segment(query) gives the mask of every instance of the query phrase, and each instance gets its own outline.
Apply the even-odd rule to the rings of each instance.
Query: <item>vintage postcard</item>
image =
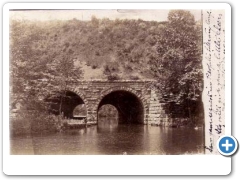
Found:
[[[231,87],[226,88],[226,84],[231,83],[229,68],[231,64],[229,43],[231,32],[230,6],[226,4],[218,4],[217,9],[212,3],[209,8],[203,4],[176,7],[168,4],[130,4],[132,8],[128,9],[124,3],[112,4],[81,3],[74,6],[70,4],[61,5],[54,7],[50,4],[45,7],[22,3],[24,4],[8,4],[5,8],[5,25],[9,28],[4,32],[8,39],[3,42],[8,53],[3,60],[9,63],[8,71],[9,83],[9,113],[4,128],[9,128],[4,137],[7,142],[7,157],[10,159],[27,157],[30,162],[39,157],[30,155],[47,155],[43,159],[53,159],[57,157],[71,163],[75,157],[84,162],[90,162],[99,159],[112,162],[116,159],[122,158],[129,162],[136,164],[141,158],[150,163],[154,160],[169,161],[174,155],[186,162],[201,158],[214,158],[215,162],[226,161],[226,166],[230,165],[232,159],[222,157],[218,151],[217,142],[222,135],[231,135],[231,118],[227,119],[231,114],[231,102],[227,101],[226,91],[231,93]],[[225,174],[229,172],[229,168],[224,171],[218,170],[211,172],[207,169],[210,164],[201,169],[206,173]],[[170,169],[159,172],[156,167],[147,171],[153,174],[168,174]],[[88,174],[88,171],[79,172],[74,168],[68,172],[74,174]],[[177,162],[173,171],[178,175]],[[95,172],[100,173],[94,168],[98,163],[92,166]],[[231,147],[226,141],[225,147]],[[108,174],[117,174],[117,170]],[[145,155],[139,157],[131,155]],[[199,170],[188,173],[197,173]],[[135,174],[136,170],[130,173]]]

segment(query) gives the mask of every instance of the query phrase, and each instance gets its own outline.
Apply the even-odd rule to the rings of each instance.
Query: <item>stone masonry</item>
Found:
[[[98,108],[101,101],[105,96],[112,92],[117,91],[125,91],[130,93],[137,97],[141,103],[143,107],[143,112],[138,112],[143,114],[143,123],[146,124],[159,125],[163,125],[169,120],[163,109],[164,104],[160,102],[161,97],[159,97],[154,89],[153,85],[156,81],[142,80],[117,80],[113,81],[103,80],[89,80],[87,81],[79,81],[72,84],[67,90],[71,91],[75,93],[82,99],[85,104],[87,111],[87,115],[86,119],[88,124],[97,124],[97,118]]]

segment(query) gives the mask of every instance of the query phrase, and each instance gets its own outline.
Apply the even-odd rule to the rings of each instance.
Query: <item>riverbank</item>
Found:
[[[86,120],[66,119],[60,116],[51,115],[45,114],[39,114],[35,115],[30,113],[26,114],[27,113],[20,113],[10,119],[10,136],[13,137],[29,135],[46,134],[53,133],[62,132],[69,129],[81,129],[96,125],[96,123],[86,122]]]

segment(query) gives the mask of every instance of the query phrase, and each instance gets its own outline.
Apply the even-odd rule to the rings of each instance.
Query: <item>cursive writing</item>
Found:
[[[217,151],[214,144],[220,136],[224,134],[225,127],[224,114],[224,105],[225,99],[224,95],[225,91],[225,47],[224,32],[225,34],[224,25],[224,12],[215,10],[205,10],[203,14],[203,53],[204,75],[205,99],[204,103],[205,111],[205,125],[206,129],[205,140],[205,149],[210,153],[217,153]]]

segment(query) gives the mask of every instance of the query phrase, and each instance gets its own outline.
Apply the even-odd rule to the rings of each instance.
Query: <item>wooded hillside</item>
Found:
[[[10,59],[11,91],[16,99],[24,100],[27,96],[29,101],[38,97],[43,97],[51,92],[58,91],[65,88],[69,82],[75,79],[89,79],[93,78],[114,80],[123,79],[154,79],[158,80],[156,86],[167,101],[181,104],[185,109],[187,116],[191,116],[191,112],[197,113],[199,104],[201,101],[201,95],[203,83],[201,58],[202,48],[201,26],[200,22],[195,22],[194,17],[189,11],[177,10],[169,12],[168,21],[163,22],[136,20],[120,20],[98,19],[93,16],[91,21],[82,21],[75,19],[67,21],[18,21],[12,20],[10,24]]]

